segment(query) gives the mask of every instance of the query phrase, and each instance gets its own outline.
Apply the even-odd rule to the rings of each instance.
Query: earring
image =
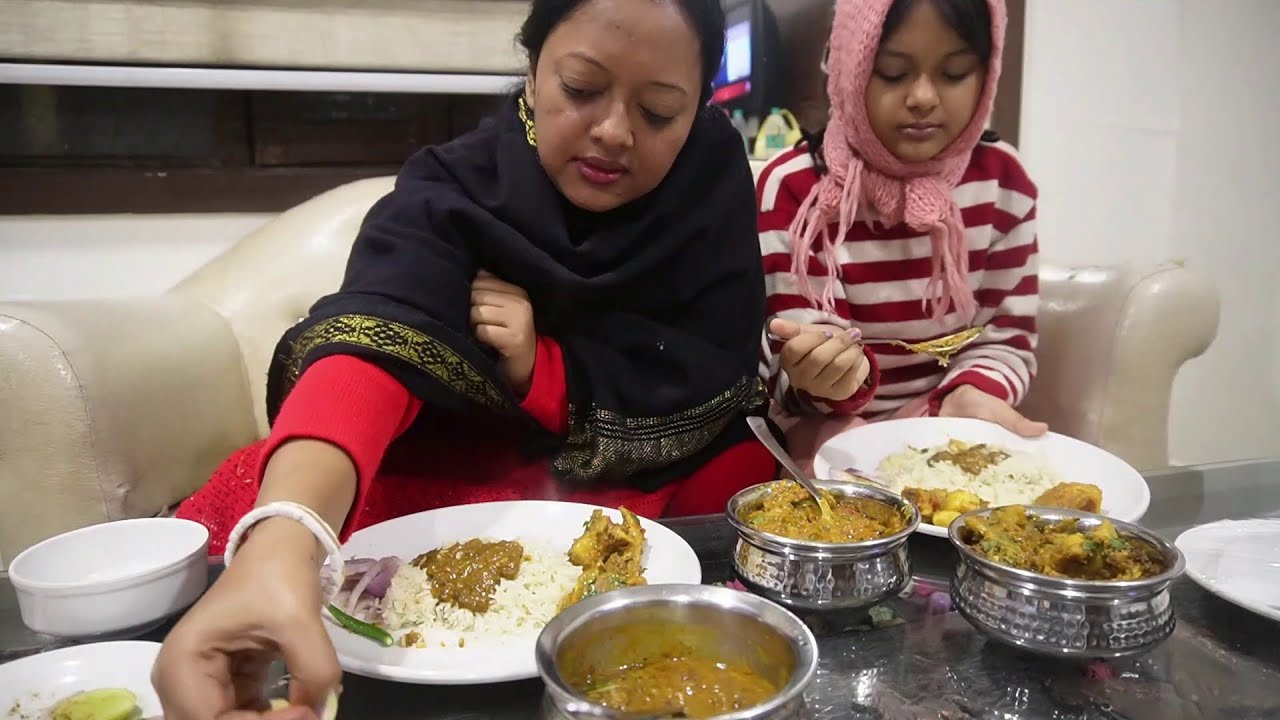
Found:
[[[533,119],[533,112],[529,107],[523,94],[518,98],[518,116],[525,126],[526,132],[526,139],[530,146],[537,148],[537,142],[535,126]]]

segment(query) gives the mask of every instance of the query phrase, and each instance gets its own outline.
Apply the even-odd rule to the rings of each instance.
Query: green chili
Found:
[[[385,630],[375,625],[357,619],[344,612],[333,604],[329,604],[327,608],[337,622],[348,631],[376,642],[384,647],[391,647],[394,643],[394,638]]]

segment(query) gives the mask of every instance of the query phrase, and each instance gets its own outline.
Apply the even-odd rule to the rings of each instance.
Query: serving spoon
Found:
[[[824,519],[831,519],[832,511],[826,499],[812,482],[807,473],[802,472],[799,466],[780,445],[769,428],[766,419],[756,416],[746,418],[748,425],[759,440],[771,453],[789,474],[809,492],[816,502]]]

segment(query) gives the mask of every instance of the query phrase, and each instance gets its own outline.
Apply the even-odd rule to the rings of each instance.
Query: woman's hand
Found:
[[[834,325],[803,325],[783,319],[775,319],[769,323],[769,332],[785,342],[780,354],[782,368],[787,374],[791,387],[820,399],[840,402],[852,397],[865,382],[870,374],[870,365],[867,361],[860,343],[861,333],[857,329],[846,330]]]
[[[975,418],[995,423],[1022,437],[1037,437],[1045,434],[1048,430],[1047,424],[1028,419],[1003,400],[970,385],[962,385],[946,395],[939,409],[939,416]]]
[[[471,308],[470,317],[474,334],[478,340],[499,352],[502,357],[500,368],[516,391],[523,396],[529,392],[536,351],[536,333],[533,317],[533,310],[525,290],[501,280],[481,269],[472,285]]]
[[[315,720],[330,692],[336,690],[342,677],[336,654],[322,623],[320,585],[316,555],[318,544],[308,529],[288,519],[271,518],[259,524],[227,570],[166,637],[151,676],[167,720],[248,720],[266,715],[273,720]],[[270,662],[282,656],[291,675],[290,708],[267,713],[262,691]]]

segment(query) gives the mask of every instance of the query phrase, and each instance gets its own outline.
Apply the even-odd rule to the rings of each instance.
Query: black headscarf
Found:
[[[685,474],[746,434],[742,417],[765,401],[757,379],[757,353],[764,313],[764,288],[756,232],[752,177],[740,137],[720,111],[703,109],[668,176],[648,195],[607,213],[590,213],[570,205],[556,189],[537,159],[533,126],[515,99],[474,131],[451,142],[418,152],[400,171],[394,190],[371,207],[355,242],[340,291],[316,302],[308,317],[287,332],[276,350],[268,380],[268,413],[273,419],[289,389],[309,364],[327,355],[348,354],[372,361],[397,378],[434,412],[506,415],[532,421],[497,368],[497,353],[475,340],[470,328],[470,285],[481,268],[528,292],[538,334],[556,339],[563,351],[570,409],[568,437],[552,440],[553,470],[569,482],[624,479],[649,490]]]

